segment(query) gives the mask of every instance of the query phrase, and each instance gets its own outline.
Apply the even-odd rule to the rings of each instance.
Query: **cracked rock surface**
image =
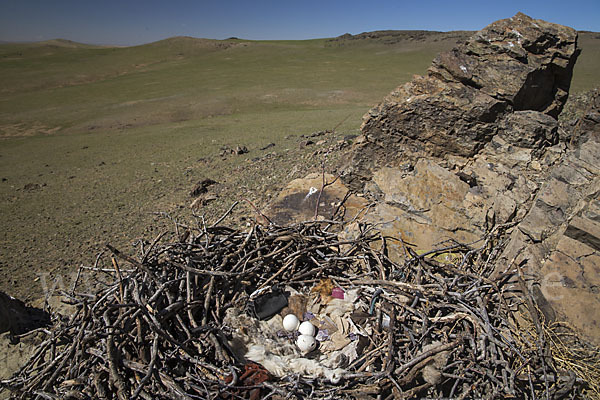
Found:
[[[534,19],[520,13],[511,18],[494,22],[451,51],[436,58],[426,74],[398,88],[364,116],[361,136],[357,140],[348,163],[343,170],[342,183],[336,181],[337,199],[343,198],[347,186],[360,194],[360,204],[354,204],[352,215],[361,215],[360,222],[366,222],[391,239],[386,242],[389,258],[402,261],[406,245],[421,253],[443,247],[455,241],[478,247],[483,242],[476,242],[494,229],[503,229],[494,270],[499,275],[519,263],[525,272],[530,289],[548,320],[566,320],[592,342],[600,344],[600,98],[597,90],[590,93],[575,120],[559,122],[557,118],[566,102],[574,65],[578,55],[576,30]],[[294,182],[280,198],[306,199],[317,178]],[[351,236],[359,226],[352,224],[342,234]],[[359,212],[366,204],[369,210],[364,215]]]
[[[400,238],[419,252],[439,247],[449,239],[467,243],[475,241],[500,224],[511,224],[504,239],[506,246],[496,265],[496,273],[503,273],[513,261],[523,264],[534,294],[548,319],[565,319],[594,343],[600,344],[600,127],[600,95],[592,91],[578,120],[558,122],[557,118],[567,99],[573,68],[578,55],[576,32],[570,28],[534,19],[520,13],[511,18],[494,22],[451,51],[437,56],[426,74],[398,88],[365,115],[362,130],[363,136],[346,168],[344,183],[377,201],[364,220],[378,226],[385,236]],[[402,246],[389,241],[390,256],[400,258]]]
[[[346,182],[358,186],[372,176],[371,169],[425,156],[444,157],[448,155],[471,157],[477,154],[497,135],[502,136],[507,143],[527,147],[552,145],[557,138],[554,122],[566,102],[574,66],[579,52],[577,45],[577,32],[572,28],[533,19],[519,12],[515,17],[494,22],[451,51],[440,54],[433,62],[426,75],[417,77],[395,90],[363,117],[362,131],[365,142],[355,154],[348,171]],[[517,129],[521,121],[530,119],[528,129]]]

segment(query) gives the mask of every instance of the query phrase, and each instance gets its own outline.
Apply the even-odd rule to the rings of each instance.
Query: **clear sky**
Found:
[[[61,38],[93,44],[135,45],[181,35],[208,38],[222,39],[234,36],[247,39],[304,39],[337,36],[343,34],[385,29],[466,30],[477,30],[498,19],[510,17],[520,11],[533,17],[570,26],[580,30],[600,31],[600,0],[440,0],[332,0],[220,0],[216,1],[190,0],[0,0],[0,41],[35,41]]]

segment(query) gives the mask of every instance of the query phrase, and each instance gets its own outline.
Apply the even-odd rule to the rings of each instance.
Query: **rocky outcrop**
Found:
[[[600,297],[598,290],[600,279],[600,98],[597,91],[588,97],[578,121],[558,121],[557,116],[565,105],[574,64],[578,54],[576,33],[573,29],[518,15],[493,23],[450,52],[442,54],[434,61],[426,76],[418,77],[393,92],[365,115],[361,137],[357,140],[343,178],[344,184],[360,193],[369,205],[368,212],[360,215],[360,222],[366,222],[391,239],[386,244],[389,257],[401,262],[408,245],[416,252],[440,248],[457,241],[475,246],[490,231],[504,231],[495,266],[495,274],[503,274],[518,262],[525,271],[534,293],[548,320],[559,314],[596,344],[600,344]],[[309,187],[305,187],[294,196],[307,202]],[[351,225],[342,234],[351,236],[360,227]],[[346,188],[338,185],[338,199],[346,195]]]
[[[554,117],[558,116],[567,98],[574,66],[578,53],[576,44],[577,34],[572,28],[533,19],[519,12],[515,17],[495,22],[477,33],[464,44],[447,53],[442,53],[433,63],[427,75],[449,81],[458,81],[496,99],[516,111],[527,110],[541,111]]]
[[[565,318],[591,341],[600,344],[600,296],[598,291],[600,287],[600,133],[597,123],[592,123],[600,113],[600,93],[595,90],[588,104],[586,113],[570,126],[578,127],[565,133],[576,139],[544,177],[543,182],[526,214],[509,236],[508,244],[498,261],[496,271],[501,274],[512,261],[525,265],[527,275],[533,278],[530,282],[533,293],[537,293],[547,307],[541,309],[549,320]]]
[[[511,18],[498,21],[488,26],[454,49],[437,57],[424,77],[416,77],[410,82],[398,88],[365,115],[362,130],[365,142],[350,163],[345,181],[358,188],[360,181],[369,180],[373,169],[383,165],[394,165],[405,160],[426,156],[444,157],[448,155],[472,157],[480,152],[493,137],[511,132],[506,143],[528,146],[551,145],[556,139],[556,133],[549,118],[556,119],[566,101],[574,65],[578,55],[576,31],[570,28],[534,19],[520,13]],[[533,129],[510,130],[527,118],[527,125]]]
[[[508,244],[496,264],[496,273],[504,273],[515,262],[525,267],[531,290],[538,298],[547,319],[566,319],[591,341],[600,344],[600,296],[598,292],[600,271],[600,99],[596,90],[581,107],[586,110],[577,121],[559,124],[557,117],[566,101],[574,64],[578,54],[575,30],[516,14],[513,18],[495,22],[452,51],[439,55],[425,77],[418,77],[393,92],[364,117],[362,143],[356,148],[345,181],[379,199],[365,219],[380,227],[387,236],[398,237],[418,250],[427,250],[451,239],[465,243],[475,241],[496,226],[507,223],[514,226],[505,239]],[[392,244],[389,250],[400,259],[401,251]]]
[[[600,134],[596,120],[600,114],[600,94],[596,91],[590,98],[584,115],[576,121],[559,125],[556,120],[540,112],[530,111],[515,112],[506,116],[498,126],[498,133],[473,158],[449,155],[445,158],[428,157],[419,159],[416,163],[406,162],[400,167],[384,167],[373,172],[372,180],[365,185],[365,191],[379,200],[363,220],[380,227],[385,236],[399,238],[419,251],[442,246],[449,239],[465,243],[474,242],[495,227],[507,223],[511,226],[504,239],[507,245],[496,263],[495,272],[502,275],[517,263],[522,267],[548,321],[555,319],[566,320],[592,342],[600,345],[600,296],[598,292],[600,281]],[[390,257],[400,260],[404,251],[398,244],[389,243]],[[513,275],[514,290],[520,289]]]
[[[417,247],[426,247],[447,239],[468,240],[482,235],[493,226],[520,220],[525,216],[547,173],[564,153],[567,132],[561,132],[557,118],[566,101],[574,65],[578,55],[576,31],[570,28],[534,19],[520,13],[511,18],[494,22],[451,51],[438,55],[424,77],[416,77],[410,82],[398,88],[365,115],[360,140],[347,167],[344,182],[351,187],[381,199],[373,209],[370,222],[388,226]]]

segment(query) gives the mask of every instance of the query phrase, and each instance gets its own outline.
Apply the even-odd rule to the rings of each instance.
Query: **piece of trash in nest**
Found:
[[[322,303],[313,305],[309,311],[313,312],[317,318],[322,315],[326,315],[330,316],[334,321],[336,316],[343,316],[353,312],[356,309],[352,301],[349,301],[348,292],[344,301],[336,298],[331,298],[329,302],[324,304]]]
[[[305,200],[307,199],[314,194],[318,192],[318,189],[314,187],[310,187],[310,188],[306,196],[305,195]]]
[[[340,350],[350,344],[351,340],[345,335],[338,331],[332,335],[331,334],[330,340],[322,342],[321,350],[325,353]]]
[[[354,320],[355,314],[354,312],[348,320],[349,327],[349,331],[357,334],[364,337],[370,336],[373,332],[373,327],[368,322],[370,318],[365,318],[360,324]]]
[[[372,297],[369,310],[369,314],[373,315],[375,310],[375,306],[378,299],[380,295],[384,293],[384,290],[380,288],[378,288],[374,293],[372,296]]]
[[[350,316],[353,322],[356,324],[362,325],[364,323],[369,319],[373,318],[373,316],[365,312],[361,311],[354,311]]]
[[[304,313],[303,318],[306,322],[307,321],[311,320],[315,318],[315,316],[312,312],[308,311]]]
[[[343,300],[345,296],[343,289],[339,287],[334,287],[336,288],[333,288],[331,293],[331,297]]]
[[[288,299],[281,289],[273,289],[268,293],[262,294],[247,303],[247,310],[250,315],[260,320],[268,319],[275,315],[288,305]]]
[[[329,316],[325,315],[319,319],[313,318],[315,319],[310,321],[320,330],[327,330],[330,334],[334,333],[338,331],[338,327],[335,323]]]
[[[382,316],[382,326],[384,329],[388,329],[390,327],[390,323],[391,319],[389,315],[385,313]]]
[[[275,334],[280,338],[286,338],[292,340],[297,336],[297,331],[291,332],[289,332],[284,330],[280,330]]]

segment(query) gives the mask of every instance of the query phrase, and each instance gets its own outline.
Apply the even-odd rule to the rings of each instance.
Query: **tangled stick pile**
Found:
[[[406,246],[406,261],[394,264],[386,255],[385,242],[391,241],[365,225],[355,239],[339,240],[340,223],[335,221],[312,221],[284,227],[255,225],[246,232],[222,226],[223,218],[209,227],[199,218],[194,226],[177,223],[174,231],[142,246],[140,258],[129,257],[109,245],[112,255],[106,262],[114,268],[114,282],[95,293],[71,293],[68,298],[77,305],[77,312],[70,316],[56,316],[45,340],[36,348],[30,361],[11,379],[0,382],[2,388],[10,390],[15,399],[165,399],[252,398],[410,398],[414,397],[489,398],[574,398],[594,391],[584,374],[555,358],[549,338],[532,296],[524,301],[531,329],[518,331],[511,315],[517,298],[504,292],[506,276],[517,271],[510,266],[506,275],[495,281],[488,280],[490,261],[498,251],[497,231],[472,246],[457,243],[419,255]],[[231,346],[232,328],[223,323],[226,311],[234,307],[244,310],[253,291],[283,284],[302,292],[327,277],[344,290],[359,289],[365,303],[374,304],[369,323],[376,327],[358,358],[345,368],[347,372],[339,382],[293,375],[276,378],[259,365],[236,356]],[[440,254],[451,255],[452,262],[441,262]]]

